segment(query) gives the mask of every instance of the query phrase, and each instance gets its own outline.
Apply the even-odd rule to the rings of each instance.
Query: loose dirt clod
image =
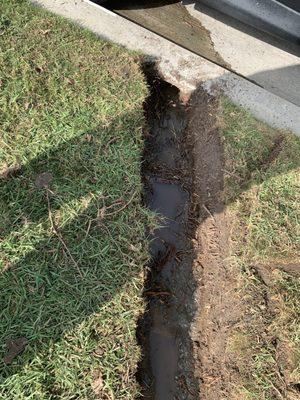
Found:
[[[39,174],[38,174],[35,181],[35,184],[37,188],[42,189],[49,188],[49,186],[53,178],[52,174],[49,172],[44,172]]]

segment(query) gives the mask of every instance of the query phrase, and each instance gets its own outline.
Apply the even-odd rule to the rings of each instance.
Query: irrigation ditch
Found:
[[[144,293],[147,304],[147,310],[138,322],[137,337],[142,349],[142,356],[137,375],[143,391],[143,398],[156,400],[197,399],[205,382],[204,375],[221,377],[220,372],[224,350],[224,339],[218,324],[228,322],[226,307],[230,308],[232,304],[225,296],[218,297],[228,280],[226,267],[223,262],[226,250],[226,224],[222,200],[223,180],[223,156],[221,139],[218,131],[215,111],[218,106],[218,99],[210,97],[201,87],[195,92],[187,103],[182,100],[179,90],[161,78],[152,64],[145,64],[144,69],[148,82],[150,94],[145,104],[145,115],[147,123],[144,133],[145,144],[142,167],[142,176],[144,187],[144,204],[159,215],[159,227],[150,233],[150,259]]]

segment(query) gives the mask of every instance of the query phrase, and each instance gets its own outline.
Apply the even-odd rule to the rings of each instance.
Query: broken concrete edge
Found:
[[[224,69],[201,57],[123,18],[88,0],[31,0],[35,4],[41,6],[52,12],[65,17],[94,32],[98,36],[121,45],[131,50],[141,52],[157,62],[159,70],[165,80],[179,88],[186,95],[191,94],[197,87],[202,86],[211,94],[221,90],[234,104],[244,107],[258,119],[263,121],[276,128],[287,130],[291,131],[300,136],[300,108],[241,77]]]

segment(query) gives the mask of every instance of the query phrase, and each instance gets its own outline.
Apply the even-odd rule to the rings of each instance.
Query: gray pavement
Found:
[[[298,89],[299,81],[299,58],[257,38],[251,36],[244,32],[240,32],[241,38],[239,48],[252,53],[251,60],[253,60],[256,52],[257,63],[252,62],[251,68],[246,63],[242,63],[237,53],[229,49],[224,50],[219,34],[221,27],[215,30],[209,24],[214,23],[206,16],[197,16],[205,27],[211,31],[211,36],[217,51],[235,67],[239,73],[245,74],[247,78],[255,79],[259,83],[264,82],[261,87],[240,76],[233,73],[149,31],[86,0],[35,0],[36,3],[56,13],[71,19],[79,24],[92,30],[101,37],[120,44],[130,49],[137,50],[157,61],[160,72],[166,80],[175,85],[186,95],[190,94],[197,86],[202,85],[212,93],[221,90],[235,103],[246,108],[258,118],[276,127],[290,130],[300,136],[300,114],[299,99],[300,93]],[[200,13],[191,5],[187,5],[189,12],[194,13]],[[227,30],[229,35],[233,34],[228,27],[224,24],[223,29]],[[278,73],[282,78],[282,82],[278,82]],[[271,80],[271,70],[274,78]],[[277,62],[273,62],[275,56]],[[248,35],[245,40],[244,35]],[[288,96],[290,92],[292,96]]]

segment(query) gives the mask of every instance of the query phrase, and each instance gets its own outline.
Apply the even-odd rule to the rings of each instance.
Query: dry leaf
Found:
[[[73,85],[75,84],[75,80],[72,78],[70,78],[66,77],[65,79],[68,84]]]
[[[101,371],[97,371],[96,378],[92,383],[92,388],[94,392],[96,395],[100,395],[102,391],[104,385],[103,383],[103,379]]]
[[[105,218],[106,212],[106,208],[105,206],[103,207],[102,208],[98,210],[98,214],[97,216],[98,222],[100,222]]]
[[[23,352],[25,348],[28,343],[27,339],[24,337],[20,337],[22,338],[14,339],[16,340],[9,339],[6,344],[7,346],[7,353],[4,358],[3,360],[6,365],[7,365],[11,364],[15,357],[16,357]]]
[[[7,179],[11,176],[20,171],[21,167],[21,165],[20,164],[16,164],[11,166],[6,166],[1,169],[0,172],[0,179],[6,180]]]
[[[41,30],[42,35],[47,35],[52,31],[49,29],[45,30]]]
[[[39,66],[36,66],[35,69],[36,72],[39,73],[45,72],[44,71],[43,67]]]
[[[93,140],[93,136],[90,134],[86,134],[85,139],[87,142],[91,142]]]

